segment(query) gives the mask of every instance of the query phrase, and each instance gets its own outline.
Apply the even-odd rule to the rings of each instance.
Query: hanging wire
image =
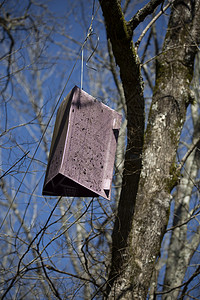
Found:
[[[83,52],[84,54],[84,50],[82,47],[81,56],[81,89],[82,91],[83,81],[83,63],[84,57]]]
[[[96,71],[97,71],[96,69],[88,65],[88,63],[96,51],[98,47],[99,41],[99,36],[94,32],[93,31],[93,21],[96,16],[97,13],[100,7],[100,3],[96,10],[94,13],[95,7],[95,0],[93,2],[92,14],[91,21],[86,37],[84,42],[81,48],[81,91],[83,88],[83,73],[84,75],[83,69],[84,63],[83,65],[84,59],[83,50],[88,40],[94,35],[98,36],[97,37],[97,41],[95,46],[91,54],[88,59],[87,58],[86,65],[87,67]]]
[[[83,58],[83,49],[88,39],[91,35],[93,31],[92,24],[93,26],[93,21],[96,16],[97,13],[100,6],[100,3],[94,14],[95,0],[93,2],[92,16],[90,25],[88,31],[87,35],[77,55],[76,60],[66,81],[63,88],[57,101],[50,117],[45,127],[41,137],[35,150],[31,159],[29,163],[22,179],[18,187],[10,205],[2,222],[0,226],[0,230],[1,229],[10,211],[23,183],[26,176],[36,155],[42,141],[52,119],[57,109],[61,99],[63,95],[67,85],[72,75],[80,56],[80,54],[81,54]],[[83,77],[82,80],[83,82]]]

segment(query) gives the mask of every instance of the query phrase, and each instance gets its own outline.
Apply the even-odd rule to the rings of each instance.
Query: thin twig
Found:
[[[79,279],[83,281],[87,281],[91,283],[96,285],[98,287],[100,286],[95,282],[89,278],[87,278],[74,274],[64,271],[58,269],[54,267],[49,265],[45,265],[46,268],[55,272],[60,273],[66,275],[70,275],[68,276],[73,277]]]
[[[8,174],[11,170],[12,169],[26,156],[27,156],[30,151],[27,152],[16,162],[5,172],[4,173],[4,174],[0,176],[0,180],[1,179]]]
[[[172,288],[166,291],[161,292],[157,292],[154,294],[158,295],[162,295],[167,294],[177,289],[181,289],[179,288],[186,286],[187,288],[187,286],[195,277],[199,275],[200,271],[200,266],[199,266],[194,273],[186,282],[182,284]],[[182,297],[179,299],[183,299]]]
[[[194,150],[197,146],[197,145],[200,141],[200,137],[195,143],[191,145],[191,146],[185,155],[182,159],[177,169],[177,171],[180,171],[188,158],[190,155]]]
[[[143,31],[142,33],[135,44],[136,49],[138,49],[139,46],[141,41],[145,35],[146,33],[149,29],[156,21],[170,6],[174,3],[174,1],[169,3],[153,18]]]

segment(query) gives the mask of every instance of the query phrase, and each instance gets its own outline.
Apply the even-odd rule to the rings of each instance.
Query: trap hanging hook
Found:
[[[91,69],[97,71],[97,69],[88,65],[88,63],[96,51],[98,47],[99,41],[99,37],[95,32],[93,33],[89,36],[96,35],[97,37],[97,39],[96,44],[91,54],[87,60],[86,62],[86,66]]]

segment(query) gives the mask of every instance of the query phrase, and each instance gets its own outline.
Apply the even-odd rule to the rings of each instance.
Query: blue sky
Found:
[[[75,1],[52,0],[39,2],[47,5],[53,16],[44,15],[49,29],[41,26],[41,35],[45,42],[37,44],[33,38],[25,33],[17,32],[18,38],[15,45],[17,49],[22,43],[23,47],[15,56],[19,66],[26,66],[22,71],[27,81],[27,85],[23,85],[24,78],[17,77],[20,73],[13,77],[6,96],[6,101],[1,101],[1,131],[29,122],[30,123],[12,130],[1,139],[1,168],[3,173],[22,156],[29,151],[26,157],[15,166],[5,179],[12,199],[17,195],[15,200],[27,226],[30,226],[31,233],[35,235],[45,223],[57,200],[56,198],[42,197],[42,188],[47,160],[43,145],[36,150],[42,134],[37,122],[30,99],[27,95],[26,87],[30,87],[30,94],[38,105],[42,112],[45,127],[51,116],[52,119],[45,134],[49,150],[57,108],[52,116],[52,111],[59,99],[59,105],[75,84],[80,87],[81,75],[81,55],[80,48],[86,37],[92,18],[92,7],[93,1]],[[106,58],[106,38],[104,26],[100,19],[101,8],[93,21],[93,33],[91,40],[95,46],[99,38],[98,46],[89,63],[89,69],[85,63],[92,53],[88,48],[90,39],[84,48],[83,89],[112,107],[116,108],[117,91],[110,74],[102,63],[102,58]],[[89,223],[92,213],[95,226],[102,224],[106,219],[106,212],[112,215],[113,203],[100,199],[93,202],[83,222],[86,222],[85,229],[89,232],[93,224]],[[59,221],[60,211],[56,209],[51,222],[57,220],[57,223],[49,227],[47,233],[44,237],[40,246],[46,245],[56,232],[60,225]],[[156,26],[158,34],[158,42],[161,48],[167,24],[167,17],[161,17]],[[27,50],[36,49],[41,49],[41,57],[34,65],[38,72],[36,77],[33,71],[33,66],[29,66],[30,58]],[[23,237],[23,231],[19,226],[19,222],[11,209],[7,218],[15,232],[20,228],[20,237]],[[151,18],[150,16],[138,29],[134,35],[134,42]],[[56,242],[48,246],[48,254],[52,255],[58,250]],[[70,266],[66,250],[64,264],[68,266],[68,271],[74,271],[72,266]],[[78,200],[65,200],[65,209],[70,207],[71,202],[77,204]],[[129,17],[147,1],[130,9]],[[152,56],[154,45],[151,41],[147,59]],[[21,10],[21,2],[12,0],[9,7],[13,8],[13,2]],[[148,87],[145,91],[145,98],[151,98],[152,92]],[[73,242],[76,236],[76,229],[72,228],[70,230]],[[84,199],[82,203],[82,211],[88,204],[90,199]],[[75,221],[70,210],[69,222]],[[100,79],[102,86],[98,87],[94,84]],[[41,83],[41,96],[38,88],[38,79]],[[143,44],[140,45],[139,54],[143,53]],[[59,243],[65,245],[65,240],[63,236]],[[99,5],[98,1],[95,1],[95,12]],[[41,11],[36,8],[35,13],[40,16]],[[48,34],[53,26],[51,40]],[[5,195],[1,194],[1,200],[5,202]],[[7,207],[3,206],[2,211],[7,212]],[[59,268],[65,267],[59,261]],[[20,33],[24,37],[23,43],[20,37]],[[54,262],[60,254],[56,253]],[[66,87],[62,95],[63,88],[67,82]],[[31,162],[30,169],[26,171]],[[17,16],[17,8],[14,12]],[[4,63],[2,70],[6,68]],[[144,39],[148,37],[149,31]],[[94,65],[97,70],[93,70]],[[62,34],[59,33],[62,28]],[[52,21],[55,16],[56,20]]]

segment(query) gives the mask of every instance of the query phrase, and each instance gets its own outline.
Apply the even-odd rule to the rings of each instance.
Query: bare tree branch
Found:
[[[127,25],[129,29],[129,30],[133,32],[133,31],[148,15],[152,14],[157,7],[162,3],[163,3],[163,0],[151,0],[142,8],[136,13],[128,23]]]

